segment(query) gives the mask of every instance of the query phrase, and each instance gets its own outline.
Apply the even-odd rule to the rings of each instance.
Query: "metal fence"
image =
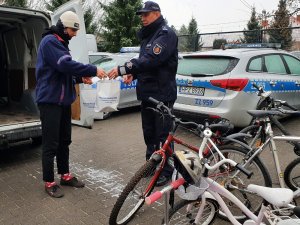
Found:
[[[203,51],[215,48],[220,48],[221,43],[243,43],[245,39],[245,34],[251,41],[251,43],[268,43],[270,38],[270,32],[280,29],[261,29],[263,30],[243,31],[217,32],[218,33],[200,33],[196,35],[178,35],[179,42],[178,44],[178,48],[180,52],[186,52]],[[279,30],[284,31],[290,31],[292,35],[292,44],[289,50],[293,51],[296,50],[300,50],[300,27],[293,27],[289,28],[284,28]]]

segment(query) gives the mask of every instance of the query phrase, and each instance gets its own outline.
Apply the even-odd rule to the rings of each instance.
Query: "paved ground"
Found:
[[[66,224],[79,225],[108,224],[108,218],[112,207],[118,195],[128,180],[144,161],[145,148],[142,136],[140,114],[137,108],[113,114],[109,119],[95,122],[93,129],[87,129],[73,126],[73,142],[71,146],[70,162],[72,173],[87,183],[85,189],[64,188],[65,196],[60,199],[53,199],[44,193],[41,170],[41,146],[24,146],[0,152],[0,225],[36,225],[40,224],[47,225],[62,225]],[[152,225],[160,224],[163,206],[158,203],[151,207],[145,206],[130,224],[135,225],[141,224]],[[283,168],[295,156],[292,151],[281,145],[279,151]],[[284,122],[290,131],[296,134],[300,134],[300,126],[299,119],[290,119]],[[269,168],[273,168],[270,153],[266,152],[263,157]],[[277,183],[273,173],[273,182]],[[226,224],[219,221],[214,224]]]

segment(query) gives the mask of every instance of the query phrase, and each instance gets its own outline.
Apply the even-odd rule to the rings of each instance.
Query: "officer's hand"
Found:
[[[102,69],[101,68],[97,68],[97,77],[101,79],[107,77],[107,76],[106,72]]]
[[[92,77],[82,77],[82,80],[84,84],[92,84],[93,82],[92,81]]]
[[[108,75],[109,79],[116,79],[114,78],[118,77],[118,67],[113,68],[110,72],[109,70]]]
[[[126,84],[131,84],[132,80],[133,80],[133,76],[130,74],[126,75],[123,75],[123,82]]]

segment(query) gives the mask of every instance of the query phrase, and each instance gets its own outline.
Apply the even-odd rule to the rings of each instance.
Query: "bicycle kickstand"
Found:
[[[165,192],[167,193],[164,193],[164,207],[165,205],[164,210],[165,212],[164,215],[165,213],[164,218],[164,224],[162,225],[169,225],[169,192]]]

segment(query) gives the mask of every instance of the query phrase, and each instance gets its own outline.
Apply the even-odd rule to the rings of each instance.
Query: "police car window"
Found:
[[[256,58],[250,61],[248,69],[249,72],[261,72],[262,70],[262,59],[263,58],[259,57],[257,58]]]
[[[267,69],[268,74],[269,73],[286,74],[287,74],[284,64],[280,56],[281,55],[266,55],[265,58],[265,65]]]
[[[99,60],[100,59],[104,58],[105,57],[107,56],[105,55],[89,55],[89,63],[93,63]]]
[[[102,57],[104,58],[100,59],[93,63],[94,65],[103,69],[106,71],[108,71],[119,65],[124,65],[126,61],[127,62],[131,60],[136,54],[127,54],[123,53],[125,54],[110,55],[112,56]]]
[[[284,55],[283,56],[288,66],[291,73],[292,74],[296,75],[300,75],[300,60],[298,60],[290,56]]]
[[[93,64],[99,68],[102,68],[103,70],[108,71],[112,69],[113,68],[118,65],[113,59],[109,57],[105,57],[105,58],[100,59],[93,63]]]
[[[202,58],[204,57],[189,57],[185,58],[185,56],[183,59],[179,60],[178,65],[177,73],[181,75],[191,76],[194,75],[201,75],[205,76],[205,75],[209,76],[222,74],[226,73],[232,59],[230,58],[222,58],[208,57]],[[232,67],[231,70],[233,69]]]

